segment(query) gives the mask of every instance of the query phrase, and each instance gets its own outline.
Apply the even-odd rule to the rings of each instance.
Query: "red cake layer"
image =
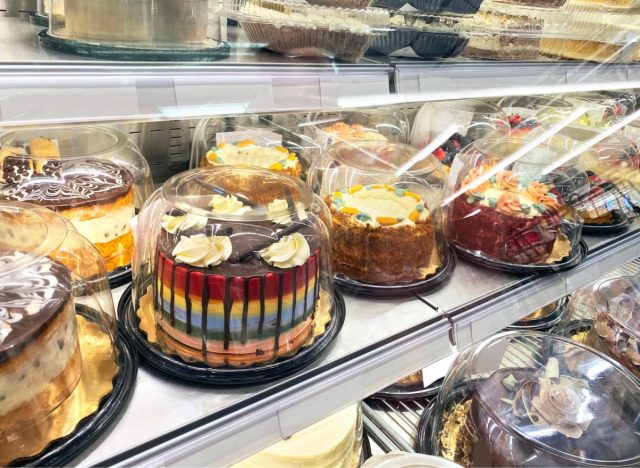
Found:
[[[451,241],[466,250],[479,251],[487,256],[507,262],[520,264],[537,263],[545,260],[550,255],[557,237],[561,220],[560,215],[555,211],[549,210],[546,214],[529,218],[508,215],[478,202],[468,203],[463,195],[454,201],[449,223],[449,233]]]

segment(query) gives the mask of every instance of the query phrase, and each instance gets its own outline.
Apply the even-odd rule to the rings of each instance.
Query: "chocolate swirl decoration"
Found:
[[[133,185],[133,175],[126,169],[110,161],[93,159],[94,160],[71,161],[63,164],[60,169],[59,175],[45,176],[38,176],[23,180],[18,183],[8,185],[0,191],[0,198],[15,201],[28,202],[57,209],[62,209],[98,203],[109,203],[127,193]]]
[[[29,342],[63,307],[69,298],[71,289],[70,273],[66,268],[47,257],[43,257],[19,270],[7,273],[0,278],[0,362],[4,361]],[[25,255],[20,252],[0,251],[0,266],[7,265]]]

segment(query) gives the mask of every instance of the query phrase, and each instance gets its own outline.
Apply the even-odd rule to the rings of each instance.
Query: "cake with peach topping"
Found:
[[[257,166],[262,168],[285,173],[296,177],[300,177],[302,170],[302,166],[297,156],[284,147],[279,145],[271,146],[261,146],[250,140],[245,140],[234,143],[220,143],[216,146],[210,149],[202,159],[201,166],[236,165],[253,166]]]
[[[461,188],[466,191],[454,200],[450,215],[450,240],[460,248],[510,263],[526,264],[543,262],[550,256],[559,233],[561,204],[558,194],[553,186],[533,180],[528,181],[507,170],[498,171],[494,176],[488,177],[492,167],[487,164],[472,169],[462,183]]]
[[[418,194],[391,185],[373,184],[365,186],[358,185],[329,195],[326,200],[332,214],[333,226],[333,254],[335,271],[352,279],[373,284],[385,284],[417,281],[425,278],[434,246],[434,229],[431,215],[424,201]]]
[[[328,126],[322,127],[321,130],[326,133],[330,134],[336,141],[360,140],[387,141],[386,137],[380,133],[366,128],[360,124],[350,124],[340,121]]]

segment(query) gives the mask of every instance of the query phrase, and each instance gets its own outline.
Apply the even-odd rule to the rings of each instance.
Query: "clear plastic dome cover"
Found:
[[[404,144],[370,141],[337,142],[331,146],[322,159],[311,167],[309,181],[314,190],[324,199],[331,213],[334,270],[337,274],[361,282],[375,284],[394,284],[418,281],[433,275],[439,266],[446,244],[442,231],[442,218],[439,210],[445,183],[444,168],[435,157]]]
[[[66,220],[50,210],[29,204],[0,202],[0,416],[2,420],[0,431],[0,464],[6,465],[16,459],[35,455],[50,442],[45,436],[55,435],[63,424],[56,418],[67,417],[62,407],[72,394],[88,367],[94,345],[87,347],[81,338],[87,336],[102,343],[101,360],[113,363],[116,322],[104,264],[95,247],[76,232]]]
[[[460,353],[450,369],[436,402],[430,445],[438,447],[438,453],[466,466],[637,466],[640,461],[640,435],[637,428],[640,415],[640,382],[624,368],[602,354],[566,338],[534,332],[509,332],[496,335]]]
[[[587,92],[583,93],[564,96],[564,100],[574,105],[575,109],[583,109],[585,113],[574,123],[581,126],[603,128],[611,125],[634,110],[634,103],[622,95],[610,95],[599,92]]]
[[[129,265],[133,249],[133,237],[131,221],[153,189],[148,164],[136,146],[126,135],[105,127],[82,126],[43,128],[9,131],[0,135],[1,169],[0,174],[0,199],[32,203],[56,210],[71,222],[77,231],[93,243],[103,256],[108,271]]]
[[[577,205],[580,215],[584,219],[585,225],[603,225],[615,223],[633,212],[640,204],[640,197],[634,184],[633,177],[638,172],[638,163],[633,146],[623,137],[616,133],[610,135],[596,143],[591,142],[601,134],[598,129],[575,126],[565,127],[550,138],[547,143],[566,155],[573,154],[577,161],[577,166],[588,175],[590,186],[590,192],[581,199]],[[546,128],[542,127],[531,133],[532,136]]]
[[[233,117],[204,119],[199,122],[195,130],[191,155],[191,168],[202,167],[232,165],[250,165],[302,178],[308,170],[310,158],[318,153],[318,146],[311,140],[302,134],[299,126],[302,121],[298,114],[285,114],[263,115],[247,114]]]
[[[375,141],[385,141],[399,143],[406,143],[409,135],[409,124],[407,115],[401,108],[393,106],[382,108],[364,109],[353,112],[344,111],[312,113],[308,115],[307,121],[301,125],[307,135],[313,139],[324,151],[334,143],[340,141],[368,140]]]
[[[574,106],[570,103],[557,97],[537,96],[513,96],[503,98],[498,102],[498,106],[504,111],[507,116],[511,130],[511,136],[515,138],[523,138],[532,130],[542,125],[551,124],[556,123],[569,116],[574,110]]]
[[[451,174],[449,192],[444,201],[447,211],[447,229],[449,241],[470,256],[480,260],[489,259],[508,264],[531,265],[543,265],[558,262],[570,256],[580,241],[583,221],[576,208],[576,204],[589,192],[589,182],[586,174],[573,161],[564,161],[562,153],[547,145],[537,145],[522,139],[505,139],[501,140],[480,140],[467,147],[460,156],[459,172]]]
[[[506,115],[501,109],[486,102],[472,99],[435,102],[428,102],[423,105],[416,115],[411,131],[409,143],[418,148],[430,147],[436,157],[447,166],[451,166],[457,154],[475,140],[509,135],[509,123]]]
[[[634,276],[613,276],[597,282],[578,291],[571,297],[566,318],[559,329],[561,333],[596,349],[616,360],[640,378],[640,279]]]
[[[188,171],[169,179],[149,200],[138,217],[136,252],[134,264],[134,302],[140,314],[151,312],[172,353],[194,362],[202,362],[213,366],[226,364],[240,366],[272,361],[278,357],[292,355],[314,336],[314,327],[330,316],[333,299],[328,230],[323,221],[329,219],[325,205],[300,180],[283,174],[248,166],[221,166]]]

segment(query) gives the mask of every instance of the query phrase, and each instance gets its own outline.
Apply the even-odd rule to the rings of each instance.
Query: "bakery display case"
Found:
[[[419,431],[419,451],[443,456],[464,466],[559,466],[577,464],[584,466],[632,465],[638,462],[638,436],[635,425],[640,410],[638,380],[626,369],[608,357],[590,348],[562,337],[532,332],[508,332],[489,339],[461,353],[451,367],[439,396],[424,414]]]
[[[113,284],[122,284],[130,279],[130,267],[133,250],[133,238],[132,221],[146,199],[152,191],[152,182],[148,163],[135,144],[125,135],[110,128],[97,126],[63,126],[65,127],[31,128],[5,131],[0,136],[0,152],[2,156],[2,181],[0,189],[0,199],[31,203],[53,209],[70,221],[78,232],[94,244],[102,256]]]
[[[357,140],[337,142],[328,149],[325,156],[311,167],[309,182],[328,206],[331,214],[333,261],[337,284],[345,289],[360,293],[385,296],[426,290],[444,281],[456,264],[442,233],[442,220],[440,209],[445,183],[445,171],[437,159],[408,145],[381,141]]]
[[[125,405],[136,375],[137,363],[127,340],[120,334],[116,321],[104,264],[97,250],[63,218],[50,210],[32,205],[2,201],[0,205],[0,299],[0,411],[3,423],[0,432],[0,464],[63,465],[78,455],[105,431]]]
[[[300,179],[251,166],[227,166],[192,170],[171,178],[150,198],[138,217],[132,301],[123,318],[140,352],[151,365],[179,378],[223,385],[262,382],[284,376],[307,364],[321,353],[336,336],[344,320],[344,305],[339,292],[333,288],[329,236],[324,220],[329,218],[326,207]]]
[[[583,220],[577,205],[588,193],[590,188],[587,174],[573,160],[569,160],[560,152],[548,145],[531,143],[526,140],[508,138],[500,140],[492,139],[479,140],[467,147],[459,157],[459,171],[450,177],[450,187],[444,201],[447,211],[447,237],[460,255],[483,266],[513,273],[550,272],[575,267],[585,255],[586,247],[581,240]]]
[[[56,415],[51,422],[72,428],[40,451],[10,459],[13,464],[224,466],[309,465],[312,456],[321,465],[363,463],[350,455],[416,450],[418,420],[429,402],[453,388],[443,380],[449,362],[503,329],[515,330],[520,340],[532,330],[556,333],[579,318],[580,331],[600,330],[598,345],[582,342],[620,372],[633,372],[635,337],[609,304],[578,318],[571,307],[585,285],[602,279],[638,254],[640,191],[637,121],[639,11],[633,2],[556,1],[284,0],[96,2],[52,0],[40,5],[52,20],[45,33],[22,16],[0,16],[0,156],[2,204],[42,201],[68,220],[68,229],[88,238],[102,254],[113,288],[99,294],[114,351],[105,355],[120,366],[120,343],[131,341],[132,360],[141,359],[139,374],[124,386],[117,375],[95,412],[78,424]],[[495,425],[545,462],[570,456],[555,446],[566,435],[554,432],[544,444],[522,437],[497,416]],[[360,419],[367,430],[384,418],[405,426],[408,439],[401,442],[385,430],[377,431],[372,452],[358,449]],[[621,421],[614,421],[616,440],[605,448],[620,453],[629,447]],[[365,399],[362,417],[353,409],[339,421],[307,429]],[[75,302],[78,346],[82,346],[82,305],[96,300],[82,298]],[[528,372],[539,365],[523,365],[533,348],[528,345],[509,372]],[[612,288],[625,315],[633,306],[618,284]],[[88,268],[92,255],[76,255],[67,268]],[[600,426],[591,422],[581,440],[596,440]],[[610,391],[615,403],[633,409],[634,400]],[[131,285],[113,287],[126,279],[128,263],[136,274]],[[585,465],[604,462],[584,449]],[[118,322],[113,321],[109,297],[118,305]],[[38,224],[31,223],[27,239],[37,238]],[[564,384],[568,369],[558,369]],[[71,295],[89,293],[80,286]]]

